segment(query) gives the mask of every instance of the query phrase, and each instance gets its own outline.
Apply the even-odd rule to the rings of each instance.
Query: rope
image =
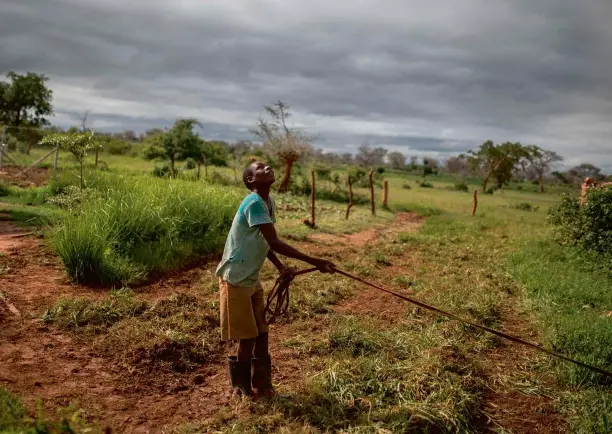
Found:
[[[612,372],[596,367],[549,350],[541,346],[491,328],[469,321],[458,316],[422,302],[374,284],[341,270],[335,268],[335,272],[343,276],[392,295],[422,308],[439,314],[511,341],[517,343],[527,346],[551,356],[559,358],[612,379]],[[271,318],[266,320],[267,325],[274,323],[277,317],[287,314],[289,303],[289,287],[292,281],[295,276],[312,272],[317,271],[317,267],[296,272],[293,276],[280,276],[276,281],[272,291],[268,294],[265,312]]]

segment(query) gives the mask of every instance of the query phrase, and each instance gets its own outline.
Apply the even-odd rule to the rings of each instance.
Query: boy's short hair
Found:
[[[251,183],[248,182],[248,177],[252,176],[253,174],[252,170],[251,168],[254,162],[255,161],[253,161],[249,163],[249,165],[244,169],[243,174],[243,182],[248,189],[252,191],[252,187]]]

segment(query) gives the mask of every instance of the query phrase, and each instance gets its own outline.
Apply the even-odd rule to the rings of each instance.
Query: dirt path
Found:
[[[224,354],[220,354],[218,360],[186,374],[128,372],[109,359],[98,356],[87,344],[42,324],[40,320],[45,308],[64,295],[95,298],[106,296],[106,292],[68,284],[60,261],[33,237],[14,236],[20,229],[5,224],[0,235],[0,252],[0,286],[4,295],[0,305],[0,384],[23,395],[29,409],[34,409],[36,397],[41,397],[48,412],[52,415],[57,407],[68,405],[75,400],[92,415],[97,415],[112,425],[117,431],[126,433],[161,432],[167,427],[210,418],[229,405]],[[517,433],[562,432],[542,429],[551,421],[549,400],[539,396],[526,396],[498,380],[510,372],[520,372],[529,361],[530,354],[517,353],[513,347],[502,346],[488,356],[492,362],[489,373],[490,389],[486,395],[486,410],[497,423]],[[327,330],[327,319],[323,316],[320,320],[297,324],[272,325],[271,346],[275,369],[274,378],[280,389],[300,378],[307,354],[302,355],[282,343],[293,336],[315,336]],[[312,236],[313,241],[301,245],[305,250],[348,254],[397,233],[417,230],[423,219],[405,212],[387,227],[341,236],[318,234]],[[335,307],[336,313],[368,316],[384,324],[393,324],[403,317],[406,306],[401,300],[357,284],[353,296]],[[151,301],[177,292],[193,292],[210,283],[216,262],[212,260],[194,265],[150,284],[134,289],[140,296]],[[508,330],[513,331],[512,324],[507,323]],[[8,307],[7,301],[19,314]],[[525,430],[516,429],[525,425]]]

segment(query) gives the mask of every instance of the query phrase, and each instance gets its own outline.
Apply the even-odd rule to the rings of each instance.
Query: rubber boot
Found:
[[[259,398],[264,397],[270,397],[277,396],[277,394],[273,387],[271,380],[271,358],[269,356],[264,358],[253,358],[252,361],[253,370],[252,379],[252,384],[254,395]]]
[[[252,396],[251,381],[251,367],[249,362],[242,362],[238,361],[236,356],[230,356],[228,359],[228,371],[231,383],[233,396]]]

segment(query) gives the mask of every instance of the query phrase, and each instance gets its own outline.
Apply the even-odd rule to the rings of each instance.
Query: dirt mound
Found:
[[[24,168],[13,166],[4,166],[0,172],[0,180],[5,182],[10,185],[21,187],[27,187],[44,185],[48,182],[50,175],[50,170],[47,168],[34,167],[24,174],[20,173]]]

